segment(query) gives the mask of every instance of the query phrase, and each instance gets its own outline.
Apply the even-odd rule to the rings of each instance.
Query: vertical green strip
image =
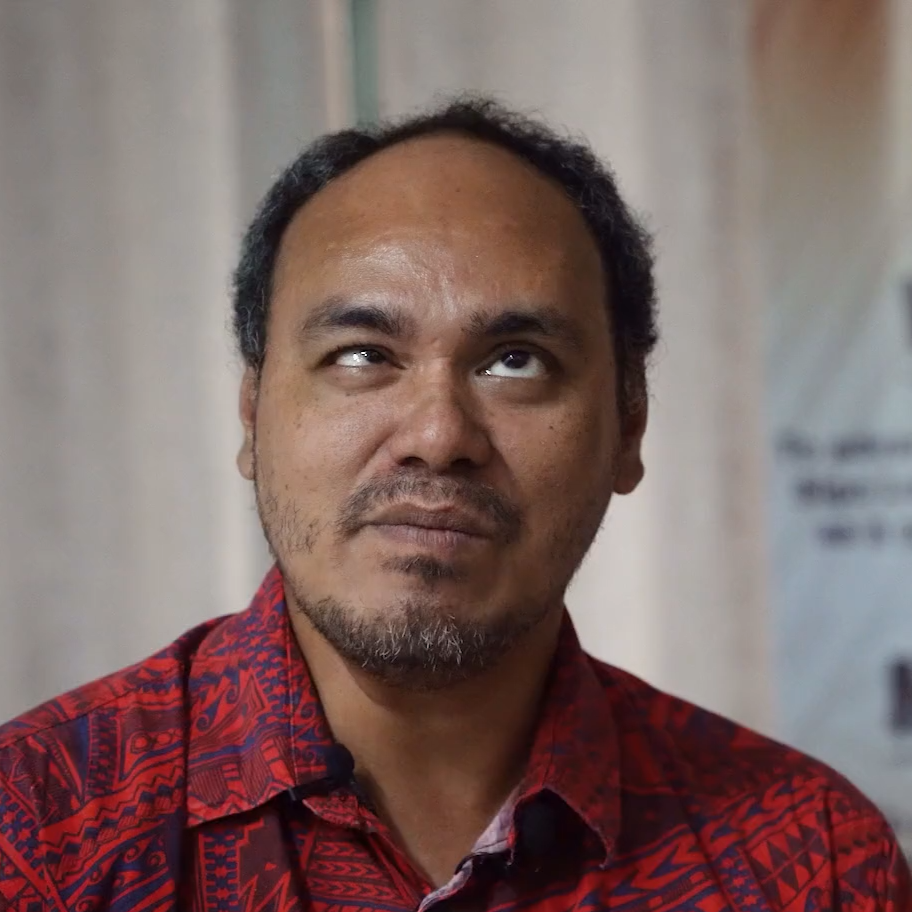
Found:
[[[350,21],[351,25],[354,109],[357,124],[365,124],[375,122],[379,117],[378,82],[378,62],[376,16],[376,0],[350,0]]]

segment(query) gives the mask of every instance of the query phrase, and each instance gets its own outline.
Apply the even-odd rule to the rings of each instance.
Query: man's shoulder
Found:
[[[604,684],[619,737],[629,750],[622,749],[622,781],[633,805],[652,793],[663,808],[669,797],[705,849],[723,856],[735,845],[755,881],[785,905],[785,898],[813,885],[807,878],[826,876],[839,885],[843,898],[864,903],[880,897],[878,908],[903,910],[912,897],[908,868],[891,827],[877,807],[846,778],[821,761],[708,710],[654,688],[628,673],[595,661],[596,672]],[[896,906],[886,903],[899,896]]]
[[[180,855],[179,839],[185,814],[185,751],[188,720],[188,684],[194,660],[218,620],[199,626],[150,658],[57,697],[0,726],[0,886],[0,908],[43,908],[49,884],[65,892],[90,872],[93,877],[116,867],[122,852],[131,849],[136,871],[158,870]]]
[[[191,665],[198,648],[221,619],[212,620],[193,629],[143,661],[76,688],[36,707],[0,726],[0,792],[15,782],[21,787],[28,781],[29,792],[37,798],[55,793],[67,795],[67,804],[72,808],[78,805],[137,772],[143,758],[157,756],[163,760],[171,751],[179,758],[187,712],[187,687]]]
[[[597,674],[605,684],[618,734],[648,743],[669,785],[678,787],[694,801],[708,808],[718,804],[729,808],[738,796],[774,801],[778,798],[793,804],[803,801],[818,805],[823,799],[831,800],[833,813],[862,816],[880,813],[846,778],[821,761],[721,715],[658,689],[629,673],[594,660]]]

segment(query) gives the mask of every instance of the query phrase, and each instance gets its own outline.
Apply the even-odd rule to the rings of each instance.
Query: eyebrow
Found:
[[[416,334],[417,326],[414,318],[392,305],[360,302],[335,294],[322,303],[302,321],[297,334],[299,338],[314,340],[339,330],[356,329],[374,332],[393,338],[401,338]],[[577,323],[553,307],[533,305],[513,308],[493,315],[476,311],[471,316],[467,334],[474,338],[496,340],[518,335],[532,335],[561,342],[578,351],[584,347],[583,333]]]
[[[414,333],[415,325],[414,320],[395,307],[355,301],[341,296],[332,296],[322,303],[302,321],[297,334],[301,339],[316,338],[343,329],[358,329],[370,331],[395,338],[399,338]]]
[[[583,333],[576,322],[553,307],[545,306],[533,306],[513,309],[493,315],[476,313],[472,316],[470,334],[482,338],[496,339],[517,335],[534,335],[564,343],[577,351],[584,347]]]

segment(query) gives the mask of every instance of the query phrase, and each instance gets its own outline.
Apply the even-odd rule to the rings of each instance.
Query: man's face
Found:
[[[632,491],[642,474],[639,450],[646,415],[620,417],[605,280],[598,252],[582,217],[558,187],[505,150],[460,136],[440,135],[411,141],[377,154],[324,188],[299,212],[285,233],[275,273],[265,361],[259,379],[247,372],[240,407],[248,436],[238,462],[245,476],[255,480],[263,529],[283,571],[292,610],[300,610],[343,656],[377,675],[421,687],[440,686],[493,663],[550,612],[560,612],[565,589],[596,534],[612,493]]]

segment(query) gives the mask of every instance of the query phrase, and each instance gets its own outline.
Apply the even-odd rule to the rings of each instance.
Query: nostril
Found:
[[[476,468],[476,464],[470,457],[461,457],[454,460],[451,465],[451,469],[457,471],[468,471]]]

